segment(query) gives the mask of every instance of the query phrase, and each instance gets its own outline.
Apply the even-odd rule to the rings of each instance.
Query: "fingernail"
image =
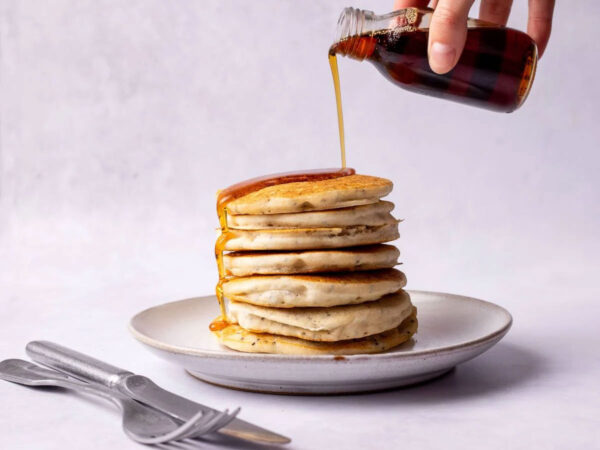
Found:
[[[433,42],[430,48],[429,57],[430,68],[435,72],[442,74],[448,72],[452,67],[454,63],[456,55],[456,50],[452,46],[438,42]]]

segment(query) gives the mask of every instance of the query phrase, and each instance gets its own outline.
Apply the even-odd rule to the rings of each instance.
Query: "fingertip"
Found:
[[[539,56],[541,57],[545,50],[549,40],[552,28],[553,13],[555,4],[555,0],[530,0],[529,14],[527,32],[537,44]]]
[[[428,55],[429,64],[432,71],[439,74],[444,74],[450,71],[455,66],[457,51],[454,46],[436,41],[430,44]]]
[[[538,49],[538,53],[540,58],[544,53],[548,43],[550,37],[552,26],[551,20],[545,20],[543,21],[530,21],[528,28],[528,33],[535,42]]]
[[[452,70],[458,61],[466,40],[467,26],[467,18],[469,10],[474,0],[440,0],[432,16],[429,31],[429,45],[428,49],[429,63],[431,68],[435,73],[444,74]]]

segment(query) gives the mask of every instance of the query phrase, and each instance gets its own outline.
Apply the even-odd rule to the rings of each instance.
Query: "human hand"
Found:
[[[432,6],[435,10],[432,17],[429,33],[428,53],[430,66],[433,71],[440,74],[448,73],[456,64],[463,50],[466,38],[467,28],[467,17],[474,0],[431,0]],[[550,37],[555,0],[529,0],[529,12],[527,32],[536,43],[540,57],[543,53]],[[505,26],[509,16],[513,0],[481,0],[479,19]],[[429,4],[429,0],[395,0],[394,9],[400,9],[410,7],[424,8]]]

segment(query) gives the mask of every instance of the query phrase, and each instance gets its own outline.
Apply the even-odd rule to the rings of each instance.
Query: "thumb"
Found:
[[[439,74],[443,74],[449,72],[456,64],[463,50],[466,38],[468,13],[474,1],[475,0],[439,0],[431,20],[429,35],[428,53],[430,66],[433,71]]]

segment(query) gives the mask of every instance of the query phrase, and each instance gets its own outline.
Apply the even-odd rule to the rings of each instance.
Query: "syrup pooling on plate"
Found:
[[[227,321],[223,320],[219,317],[212,322],[210,323],[209,328],[211,331],[220,331],[226,328],[229,324]]]
[[[227,207],[228,203],[251,193],[267,187],[283,184],[301,182],[311,182],[337,178],[355,174],[355,170],[351,168],[342,168],[340,169],[318,169],[306,171],[275,174],[250,179],[233,185],[219,192],[217,200],[217,211],[221,232],[215,244],[215,257],[217,261],[219,279],[216,288],[216,295],[220,306],[221,316],[211,323],[210,327],[211,331],[219,331],[227,326],[227,317],[223,295],[223,283],[228,279],[224,269],[223,256],[227,242],[236,236],[235,230],[230,230],[227,221]]]

